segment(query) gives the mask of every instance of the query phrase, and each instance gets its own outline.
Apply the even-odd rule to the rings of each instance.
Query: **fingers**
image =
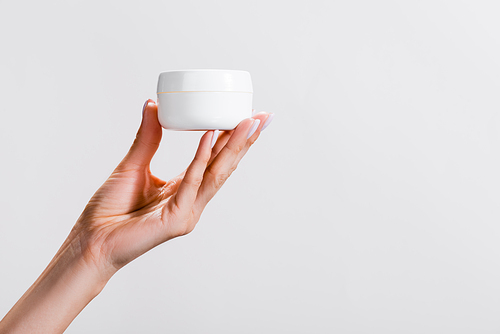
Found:
[[[260,134],[270,123],[269,119],[271,121],[274,115],[275,114],[259,113],[255,115],[252,118],[260,120],[259,125],[253,135],[248,139],[246,144],[245,146],[238,155],[237,159],[235,161],[235,169],[236,167],[252,145],[253,145],[260,135]]]
[[[201,212],[208,202],[216,193],[235,169],[239,160],[241,160],[240,153],[247,151],[249,146],[255,141],[258,136],[258,128],[262,125],[260,118],[254,119],[247,119],[243,121],[233,130],[231,134],[226,137],[226,133],[223,133],[215,146],[212,156],[216,155],[205,171],[195,201],[195,208]],[[220,147],[225,140],[227,140],[224,146]]]
[[[212,152],[211,157],[209,161],[209,165],[212,162],[226,144],[231,136],[234,130],[229,130],[231,131],[224,131],[220,132],[217,140],[215,144],[212,149]]]
[[[149,99],[144,105],[142,121],[134,142],[125,158],[121,163],[122,167],[148,167],[152,159],[160,144],[162,135],[162,129],[157,116],[157,106],[155,102]]]
[[[231,136],[234,130],[229,130],[231,131],[226,131],[220,132],[218,139],[215,145],[212,149],[212,155],[210,159],[209,164],[212,162],[226,144]],[[262,112],[256,114],[253,108],[253,115],[254,113],[253,119],[260,119],[260,125],[259,132],[269,125],[270,121],[273,118],[274,114],[270,114]],[[258,136],[254,138],[251,138],[255,140],[249,142],[247,148],[248,149],[258,137]]]
[[[191,209],[196,198],[198,190],[202,183],[205,170],[209,161],[211,153],[211,142],[214,135],[214,131],[207,131],[202,137],[194,158],[186,171],[183,179],[179,186],[175,199],[177,207],[182,208],[187,208]]]

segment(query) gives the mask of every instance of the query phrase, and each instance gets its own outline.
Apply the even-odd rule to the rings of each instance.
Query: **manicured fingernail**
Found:
[[[259,119],[255,119],[253,124],[251,128],[248,133],[247,138],[248,139],[254,134],[258,127],[260,123],[260,120]]]
[[[145,104],[144,102],[142,113],[144,117],[144,114],[146,107],[150,105],[150,104],[154,105],[156,103],[152,100],[148,99],[149,100],[146,100]]]
[[[215,130],[213,134],[213,135],[211,143],[211,148],[213,148],[218,138],[219,134],[219,130]]]
[[[268,117],[266,121],[261,129],[261,132],[265,130],[269,125],[272,121],[274,117],[274,113],[271,113]]]

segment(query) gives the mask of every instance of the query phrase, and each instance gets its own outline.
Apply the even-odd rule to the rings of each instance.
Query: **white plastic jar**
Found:
[[[197,70],[179,70],[163,72],[159,77],[157,89],[159,122],[164,128],[174,130],[232,130],[244,119],[252,116],[252,101],[253,91],[251,79],[249,72],[234,70],[218,70],[201,69]]]

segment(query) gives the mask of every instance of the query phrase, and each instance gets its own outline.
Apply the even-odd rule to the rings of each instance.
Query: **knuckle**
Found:
[[[218,188],[222,187],[222,186],[225,182],[229,176],[229,174],[227,173],[219,173],[221,174],[217,174],[215,178],[215,186]]]
[[[231,167],[229,172],[229,176],[237,169],[238,165],[236,164]]]
[[[250,146],[254,144],[257,140],[260,134],[256,135],[258,136],[252,136],[251,139],[248,140],[248,146]]]
[[[195,187],[199,187],[201,185],[203,181],[203,177],[197,176],[189,176],[191,177],[186,177],[184,180],[187,184]]]
[[[229,176],[229,174],[228,172],[224,172],[216,171],[212,169],[208,169],[207,171],[210,175],[214,185],[216,189],[220,188],[225,182]]]
[[[241,152],[244,147],[246,143],[242,143],[244,144],[239,144],[227,145],[226,148],[227,149],[232,153],[237,155],[240,151]]]
[[[143,146],[149,149],[157,149],[160,143],[160,141],[154,140],[155,141],[147,140],[144,137],[138,133],[134,141],[133,145],[139,146]]]

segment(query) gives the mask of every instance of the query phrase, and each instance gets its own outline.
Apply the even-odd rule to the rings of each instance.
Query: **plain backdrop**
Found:
[[[193,233],[157,247],[121,270],[70,326],[66,333],[498,333],[500,329],[500,22],[498,1],[186,1],[0,1],[0,214],[0,318],[4,315],[47,266],[90,198],[128,151],[140,122],[142,105],[147,98],[156,98],[157,75],[164,70],[208,68],[248,70],[254,83],[254,109],[277,114],[271,126],[266,130],[207,209]],[[193,157],[201,132],[164,132],[163,142],[153,161],[151,171],[165,180],[181,172]]]

